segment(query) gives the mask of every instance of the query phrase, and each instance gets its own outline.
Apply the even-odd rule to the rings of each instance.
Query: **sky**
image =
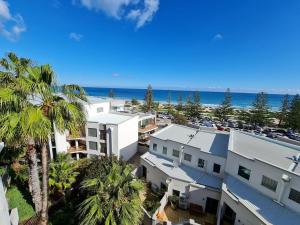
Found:
[[[300,0],[294,0],[146,0],[0,0],[0,57],[11,51],[20,56],[30,58],[37,64],[51,64],[56,74],[59,83],[76,83],[83,86],[144,88],[149,84],[158,89],[174,89],[223,90],[229,87],[232,91],[249,92],[265,91],[271,93],[288,93],[292,94],[300,92]]]

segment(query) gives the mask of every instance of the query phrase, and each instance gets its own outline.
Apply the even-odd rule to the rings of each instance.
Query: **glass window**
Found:
[[[250,179],[251,170],[248,169],[242,166],[239,166],[238,173],[238,175],[248,180]]]
[[[220,173],[221,166],[218,164],[214,163],[213,170],[213,172],[218,173]]]
[[[95,142],[89,141],[89,149],[94,150],[98,150],[97,146],[97,142]]]
[[[179,150],[173,149],[173,154],[171,154],[175,157],[179,158]]]
[[[261,185],[275,192],[277,187],[278,182],[270,178],[263,175]]]
[[[191,162],[192,156],[192,155],[185,153],[184,154],[184,160]]]
[[[162,153],[166,155],[167,155],[167,147],[163,146],[163,152]]]
[[[291,187],[289,195],[289,199],[294,200],[292,201],[296,201],[295,202],[300,204],[300,192],[292,188]]]
[[[155,143],[153,143],[153,150],[156,151],[157,151],[157,144]]]
[[[203,168],[204,168],[205,162],[206,161],[200,158],[198,160],[198,167]]]
[[[101,147],[100,151],[101,153],[105,153],[106,155],[107,151],[107,147],[106,143],[100,143],[100,149]]]
[[[88,128],[88,136],[93,137],[97,137],[97,129],[93,128]]]
[[[178,196],[179,198],[180,194],[180,191],[173,189],[173,194],[174,196]]]

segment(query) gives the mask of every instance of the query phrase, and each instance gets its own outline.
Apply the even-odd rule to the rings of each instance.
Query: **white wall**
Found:
[[[286,185],[285,192],[283,193],[282,202],[287,207],[291,209],[300,213],[300,204],[293,201],[288,198],[291,187],[299,191],[300,191],[300,180],[299,176],[289,172],[263,162],[259,160],[248,159],[237,154],[233,152],[229,151],[228,156],[226,167],[226,172],[233,176],[237,178],[241,181],[251,186],[261,193],[273,199],[277,199],[282,188],[282,184],[281,180],[282,174],[286,174],[291,177],[291,181]],[[261,185],[262,177],[264,175],[278,182],[276,192],[274,192]],[[249,181],[245,179],[238,175],[238,171],[239,165],[243,166],[251,170],[251,173]]]
[[[204,152],[197,148],[186,145],[172,141],[166,140],[162,140],[155,137],[151,136],[149,150],[163,156],[173,160],[179,160],[179,158],[177,158],[172,155],[173,149],[175,149],[180,150],[181,146],[184,146],[184,153],[187,153],[193,156],[191,162],[184,160],[184,158],[182,155],[182,163],[184,164],[200,170],[219,177],[223,177],[224,175],[225,166],[226,162],[226,159],[221,157]],[[214,163],[221,165],[221,168],[220,173],[214,173],[213,171],[213,167]],[[205,167],[203,168],[198,167],[198,159],[200,158],[205,160]],[[163,146],[167,147],[167,155],[163,155]],[[153,151],[153,143],[157,143],[157,151]]]
[[[233,198],[231,198],[229,193],[228,193],[223,190],[222,195],[221,201],[220,203],[220,207],[222,207],[222,215],[224,212],[224,203],[225,203],[236,213],[236,217],[234,225],[262,225],[266,223],[264,223],[252,213],[242,204],[233,200]]]
[[[66,153],[67,151],[68,144],[66,138],[66,133],[62,133],[58,132],[55,128],[54,134],[56,150],[57,153]]]
[[[120,124],[119,123],[118,130],[118,141],[119,155],[126,161],[132,157],[137,151],[138,143],[138,116],[135,116],[131,118]]]
[[[10,225],[10,220],[8,204],[6,198],[2,181],[1,176],[0,178],[0,225]]]
[[[91,116],[100,114],[109,113],[110,109],[110,103],[109,101],[107,102],[96,103],[90,104],[85,104],[84,107],[85,112],[87,116]],[[97,108],[101,108],[99,107],[103,108],[103,112],[97,112]]]

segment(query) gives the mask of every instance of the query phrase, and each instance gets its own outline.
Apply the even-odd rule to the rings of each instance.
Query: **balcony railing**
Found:
[[[139,133],[145,133],[150,132],[157,129],[158,127],[157,128],[156,124],[147,124],[149,125],[139,127]]]
[[[68,148],[68,152],[71,153],[79,152],[86,151],[86,145],[79,145],[76,149],[76,146],[72,146]]]

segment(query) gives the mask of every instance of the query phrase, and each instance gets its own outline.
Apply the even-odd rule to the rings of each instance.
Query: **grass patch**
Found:
[[[35,212],[32,205],[29,203],[28,203],[26,199],[19,189],[15,186],[11,186],[7,191],[6,195],[10,209],[16,208],[18,209],[19,217],[20,222],[21,222],[30,218],[35,214]]]

